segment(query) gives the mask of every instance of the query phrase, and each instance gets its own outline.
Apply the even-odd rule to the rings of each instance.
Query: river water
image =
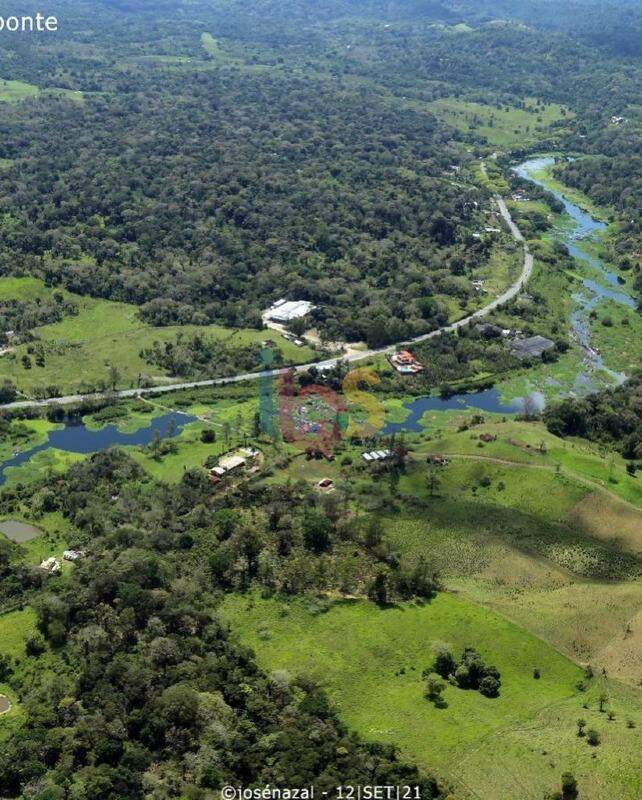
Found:
[[[626,374],[607,368],[601,355],[592,345],[590,312],[604,299],[609,299],[620,305],[630,308],[636,308],[636,301],[619,282],[618,277],[603,261],[586,250],[586,246],[597,240],[598,234],[607,227],[604,223],[596,219],[549,186],[537,176],[544,169],[554,164],[556,159],[550,157],[539,157],[523,163],[514,170],[520,177],[546,189],[563,204],[570,224],[554,229],[555,239],[567,247],[571,255],[593,271],[593,277],[582,280],[582,289],[572,296],[577,306],[571,317],[571,335],[582,350],[584,369],[578,374],[573,389],[575,393],[582,394],[600,387],[595,375],[600,372],[607,373],[617,384],[626,381]]]
[[[595,219],[558,192],[552,190],[536,176],[542,169],[555,163],[552,157],[541,157],[526,161],[514,170],[521,177],[545,188],[564,204],[569,224],[555,229],[555,237],[567,247],[573,256],[591,268],[594,277],[584,279],[581,290],[573,295],[577,307],[572,316],[572,336],[582,349],[584,365],[576,380],[574,391],[580,395],[598,387],[593,377],[599,372],[606,372],[618,383],[624,382],[626,376],[607,367],[591,342],[590,313],[602,299],[609,298],[620,305],[635,308],[635,301],[618,282],[618,278],[603,261],[581,247],[594,240],[605,224]],[[36,454],[54,448],[71,453],[88,454],[115,446],[144,446],[149,444],[157,432],[162,436],[174,436],[179,434],[183,427],[196,418],[180,412],[172,412],[151,420],[150,424],[132,433],[122,433],[114,424],[93,431],[77,421],[67,422],[63,428],[50,433],[46,442],[22,453],[18,453],[0,465],[0,486],[7,481],[6,470],[26,463]],[[419,397],[404,405],[409,413],[403,422],[387,424],[382,433],[386,435],[403,431],[421,432],[421,418],[425,412],[472,409],[503,414],[515,413],[522,408],[523,398],[516,398],[510,402],[504,402],[497,388],[459,394],[447,398],[428,396]],[[543,405],[544,399],[540,393],[531,395],[536,404]]]
[[[130,433],[122,432],[113,424],[94,431],[75,419],[67,421],[62,429],[51,431],[45,443],[16,454],[11,458],[0,464],[0,486],[7,481],[6,469],[18,467],[27,462],[36,455],[49,449],[56,449],[67,452],[81,454],[89,454],[117,446],[144,446],[150,444],[157,433],[162,437],[173,437],[178,435],[185,426],[197,418],[181,412],[173,412],[152,419],[148,425]]]

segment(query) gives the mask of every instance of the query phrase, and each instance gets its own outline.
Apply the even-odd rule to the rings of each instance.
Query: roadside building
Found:
[[[537,335],[524,339],[515,339],[511,341],[510,346],[512,353],[521,360],[539,358],[546,352],[554,348],[556,343],[545,337]]]
[[[268,320],[282,324],[286,324],[296,319],[304,317],[308,314],[315,308],[313,304],[308,301],[287,301],[282,299],[277,301],[274,305],[265,311],[263,316],[265,320]]]
[[[400,374],[416,374],[424,370],[424,367],[410,351],[402,350],[392,355],[389,359],[391,364]]]

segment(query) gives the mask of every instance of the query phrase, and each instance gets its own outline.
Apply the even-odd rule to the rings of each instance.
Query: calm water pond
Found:
[[[383,436],[401,432],[420,432],[422,428],[420,421],[424,413],[432,411],[462,410],[475,409],[494,413],[513,414],[521,410],[523,400],[517,399],[509,403],[502,402],[498,389],[491,388],[482,391],[459,394],[446,398],[442,398],[434,396],[424,396],[416,398],[403,406],[411,412],[403,422],[395,423],[389,423],[382,431]]]
[[[173,437],[178,435],[185,426],[197,418],[181,412],[173,412],[150,420],[149,425],[131,433],[122,432],[113,424],[97,430],[88,429],[85,424],[76,420],[68,421],[63,429],[56,430],[49,433],[47,441],[35,447],[15,455],[0,465],[0,485],[6,482],[6,469],[13,467],[17,467],[29,461],[34,455],[52,448],[67,452],[81,454],[89,454],[117,446],[144,446],[150,444],[157,432],[163,437]]]
[[[40,536],[44,532],[40,529],[27,523],[17,520],[10,520],[0,521],[0,532],[13,541],[19,543],[24,543]]]

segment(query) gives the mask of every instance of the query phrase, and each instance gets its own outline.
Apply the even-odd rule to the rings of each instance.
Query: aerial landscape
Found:
[[[636,800],[642,796],[642,4],[641,0],[59,0],[46,9],[0,0],[0,798],[35,800]]]

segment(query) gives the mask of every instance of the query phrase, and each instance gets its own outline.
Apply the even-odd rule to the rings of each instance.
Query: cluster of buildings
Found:
[[[311,302],[302,300],[290,301],[281,298],[275,302],[272,306],[263,312],[262,318],[265,325],[279,330],[286,339],[293,342],[296,346],[301,347],[305,345],[305,341],[282,328],[293,321],[307,316],[315,307]]]
[[[480,240],[484,238],[483,233],[488,234],[495,235],[501,233],[501,229],[496,227],[490,226],[485,226],[483,232],[475,232],[472,234],[472,238]]]
[[[41,562],[40,567],[43,570],[53,575],[59,575],[62,571],[62,561],[55,557],[49,557]],[[71,562],[76,562],[82,558],[84,554],[82,551],[74,550],[70,549],[63,552],[62,559]]]
[[[241,471],[247,466],[250,461],[255,461],[259,455],[259,451],[253,448],[242,448],[236,453],[219,459],[218,464],[210,470],[209,475],[210,482],[216,485],[221,482],[223,478]]]
[[[402,350],[390,356],[390,364],[401,374],[416,374],[423,371],[424,367],[409,350]]]
[[[520,331],[509,329],[505,329],[489,323],[483,323],[475,325],[475,330],[483,337],[487,339],[503,338],[505,339],[510,338],[508,345],[512,354],[521,360],[540,358],[545,352],[555,349],[555,342],[545,337],[538,335],[527,337],[523,337]]]

